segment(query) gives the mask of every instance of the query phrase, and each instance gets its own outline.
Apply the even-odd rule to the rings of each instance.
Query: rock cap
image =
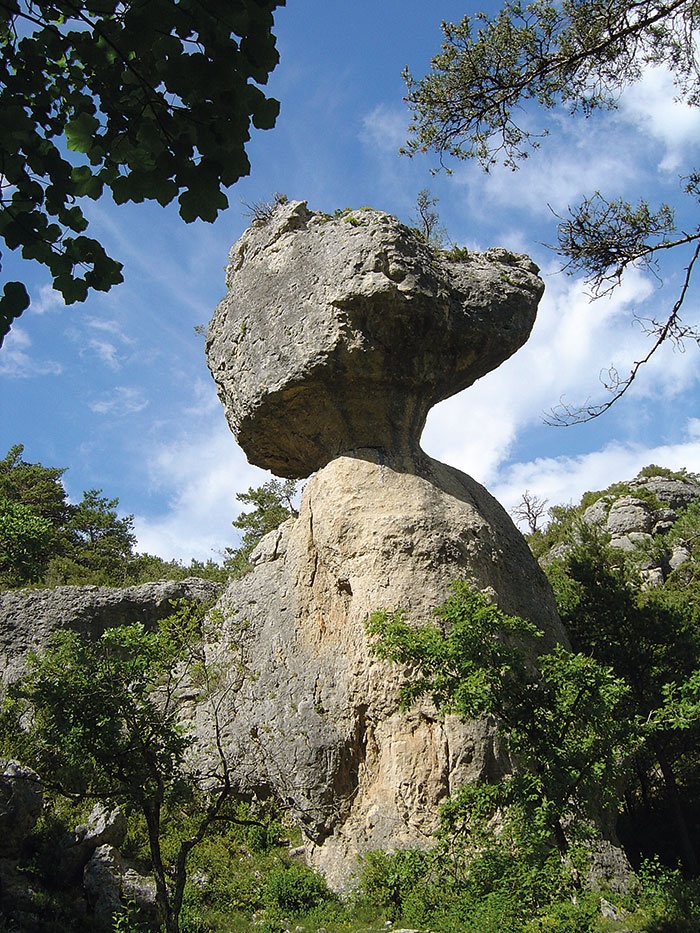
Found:
[[[228,293],[215,312],[207,335],[207,358],[232,431],[251,462],[285,477],[305,477],[342,453],[362,448],[399,452],[416,450],[428,412],[434,404],[462,390],[509,358],[529,337],[544,286],[531,259],[499,248],[480,253],[463,250],[447,253],[431,248],[419,234],[384,212],[362,208],[336,216],[310,211],[303,200],[280,204],[265,221],[254,222],[232,248],[227,274]]]

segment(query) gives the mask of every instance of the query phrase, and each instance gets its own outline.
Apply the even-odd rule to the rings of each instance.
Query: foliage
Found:
[[[668,507],[644,484],[615,483],[603,491],[585,493],[579,505],[550,509],[551,525],[529,537],[531,548],[542,560],[574,648],[610,666],[630,687],[626,714],[644,724],[642,740],[629,762],[619,828],[632,861],[659,856],[670,866],[681,860],[686,871],[696,872],[698,864],[694,843],[700,824],[700,759],[696,753],[700,716],[697,694],[700,663],[700,575],[700,503],[677,509],[672,528],[630,551],[609,547],[609,535],[583,518],[586,509],[602,499],[609,507],[618,497],[630,495],[645,500],[651,510]],[[697,482],[697,477],[685,470],[674,471],[652,464],[640,471],[639,479],[659,477],[672,481]],[[687,558],[672,570],[671,556],[680,550]],[[646,568],[659,568],[653,586]]]
[[[565,0],[558,4],[540,0],[524,5],[518,0],[507,0],[492,18],[481,12],[458,23],[443,23],[444,45],[432,61],[430,73],[418,81],[406,69],[407,99],[413,113],[406,153],[431,150],[460,159],[475,158],[486,170],[500,160],[513,169],[539,145],[548,128],[533,129],[533,109],[552,110],[561,106],[571,114],[613,109],[622,90],[639,80],[646,66],[662,64],[672,73],[679,98],[692,106],[700,105],[700,88],[697,49],[698,9],[693,0],[673,0],[667,4],[656,0]],[[673,210],[667,203],[653,209],[644,199],[635,204],[595,192],[560,220],[557,250],[569,272],[582,271],[595,296],[615,288],[628,266],[657,267],[663,255],[674,249],[687,249],[688,261],[675,305],[660,319],[643,323],[652,343],[646,357],[634,364],[626,377],[611,369],[605,384],[611,394],[606,402],[575,408],[563,405],[551,415],[551,424],[566,424],[598,417],[626,392],[642,367],[664,342],[700,341],[700,333],[682,322],[680,312],[690,290],[693,271],[700,249],[700,227],[678,229]],[[694,202],[700,199],[700,177],[694,170],[684,180],[684,194]]]
[[[181,715],[178,701],[184,693],[206,699],[210,674],[204,659],[199,634],[201,607],[184,605],[149,632],[140,623],[108,629],[97,641],[85,640],[73,631],[57,632],[45,654],[30,657],[27,674],[9,689],[2,715],[2,735],[6,751],[33,766],[46,784],[69,796],[94,798],[122,804],[128,811],[137,810],[145,820],[158,901],[168,933],[176,933],[186,879],[188,854],[201,842],[215,819],[239,819],[227,806],[231,793],[230,774],[222,755],[217,772],[207,775],[211,788],[205,796],[200,787],[200,777],[185,760],[193,739]],[[189,832],[180,839],[170,861],[162,846],[164,813],[177,807],[182,825],[185,813],[195,817]]]
[[[264,894],[264,900],[268,909],[286,916],[292,916],[306,912],[333,897],[323,876],[302,864],[293,864],[288,866],[272,870],[267,877]]]
[[[38,515],[28,506],[21,503],[0,499],[0,585],[23,585],[39,578],[45,568],[52,537],[52,526],[49,520]]]
[[[436,206],[439,200],[437,197],[431,196],[429,189],[425,188],[419,191],[416,201],[415,214],[413,220],[417,229],[426,242],[431,246],[437,249],[443,249],[447,234],[440,222],[440,217]]]
[[[262,200],[249,203],[244,202],[245,213],[249,218],[252,225],[263,226],[269,222],[278,206],[285,204],[288,200],[287,195],[279,192],[275,192],[270,200]]]
[[[630,688],[608,668],[585,655],[573,653],[558,645],[535,659],[533,647],[542,635],[529,621],[507,615],[464,582],[457,582],[449,599],[434,611],[441,624],[410,627],[401,612],[372,614],[367,631],[377,639],[373,648],[380,657],[410,665],[410,674],[399,691],[404,708],[428,694],[442,712],[452,712],[467,720],[490,714],[499,720],[508,751],[517,763],[516,772],[488,790],[491,807],[490,819],[499,811],[514,835],[520,855],[530,854],[535,865],[541,865],[554,850],[564,857],[576,842],[578,834],[594,811],[615,804],[616,782],[623,754],[636,740],[634,725],[623,718]],[[474,832],[462,820],[460,832]]]
[[[273,478],[259,487],[255,488],[250,487],[247,492],[238,494],[236,498],[245,504],[254,506],[253,511],[243,512],[232,522],[233,526],[243,532],[241,546],[236,549],[227,549],[227,555],[224,565],[228,573],[234,576],[241,576],[250,569],[250,554],[264,536],[277,528],[287,519],[298,515],[294,502],[298,485],[296,480],[281,480]]]
[[[53,558],[49,563],[46,582],[50,584],[92,583],[97,584],[126,583],[129,562],[132,558],[136,540],[133,530],[133,516],[119,517],[117,511],[119,500],[104,497],[99,489],[84,491],[82,500],[75,505],[69,506],[69,517],[63,527],[64,540],[63,553]]]
[[[0,6],[0,234],[7,247],[45,266],[66,304],[85,300],[90,289],[105,291],[122,280],[121,264],[108,256],[100,243],[84,234],[89,223],[78,201],[98,199],[107,189],[117,204],[155,200],[164,206],[177,197],[182,220],[213,220],[228,203],[224,190],[250,171],[245,149],[252,125],[263,130],[274,126],[280,104],[260,91],[278,60],[272,28],[274,11],[285,0],[250,0],[202,5],[191,0],[125,3],[109,0],[97,4],[12,0]],[[0,341],[30,302],[23,283],[8,282],[0,299]]]
[[[628,684],[627,715],[646,722],[645,741],[635,757],[625,796],[627,823],[633,836],[638,836],[647,853],[654,834],[648,831],[653,812],[664,814],[662,822],[673,827],[672,859],[681,858],[688,872],[698,872],[698,859],[692,840],[695,834],[689,812],[700,806],[700,762],[693,752],[700,731],[700,709],[696,700],[700,665],[700,633],[697,622],[698,604],[685,587],[678,591],[673,581],[654,587],[644,586],[637,568],[589,530],[588,534],[570,546],[565,555],[546,568],[563,622],[567,627],[574,647],[609,665]],[[646,826],[640,834],[635,827]]]

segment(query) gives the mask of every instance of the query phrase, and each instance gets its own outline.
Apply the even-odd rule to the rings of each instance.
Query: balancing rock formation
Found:
[[[227,276],[228,294],[219,306],[210,325],[206,355],[232,430],[251,462],[284,477],[306,477],[343,452],[364,447],[393,453],[415,452],[430,407],[465,388],[511,356],[529,337],[544,286],[529,258],[497,248],[455,263],[441,259],[424,241],[388,214],[367,210],[348,213],[337,219],[309,211],[303,201],[281,205],[267,224],[253,224],[232,248]]]
[[[306,835],[306,856],[339,888],[349,881],[362,851],[429,843],[438,803],[465,779],[497,779],[509,768],[492,721],[464,723],[439,716],[428,702],[404,714],[398,710],[397,692],[402,672],[373,657],[363,626],[371,611],[402,607],[414,621],[427,621],[454,579],[468,579],[506,611],[528,617],[544,631],[548,644],[565,639],[548,584],[519,532],[501,506],[472,478],[427,456],[418,446],[430,406],[468,386],[512,355],[528,339],[543,286],[530,259],[497,249],[451,261],[394,218],[373,210],[350,211],[336,218],[309,211],[304,201],[280,205],[265,222],[254,223],[233,247],[227,278],[229,292],[212,317],[207,340],[208,361],[234,434],[251,461],[282,476],[305,477],[317,470],[304,489],[299,515],[265,538],[253,554],[253,572],[231,583],[212,617],[209,652],[224,673],[219,695],[218,737],[233,765],[238,789],[256,794],[271,788],[290,804]],[[196,711],[203,755],[215,755],[214,723],[206,709]]]

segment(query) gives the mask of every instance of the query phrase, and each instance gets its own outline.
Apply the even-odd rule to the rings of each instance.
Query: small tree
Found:
[[[417,195],[415,214],[413,218],[417,228],[425,239],[428,244],[438,249],[442,249],[445,243],[446,233],[445,229],[440,222],[440,217],[437,207],[439,199],[431,194],[428,188],[423,188]]]
[[[204,837],[215,820],[224,819],[248,823],[232,814],[228,805],[232,797],[231,775],[219,741],[219,764],[215,773],[207,775],[207,792],[201,787],[203,777],[187,764],[187,754],[193,743],[192,731],[182,716],[181,697],[207,699],[212,672],[205,661],[200,634],[200,609],[184,605],[149,632],[140,623],[112,628],[92,642],[71,631],[57,632],[45,654],[30,657],[27,675],[11,687],[2,712],[2,734],[6,751],[35,768],[45,783],[65,795],[111,801],[142,813],[146,823],[158,905],[168,933],[178,933],[189,853]],[[180,841],[173,863],[167,865],[161,848],[162,824],[167,810],[196,816],[194,832]],[[218,736],[217,706],[211,710]]]
[[[60,556],[56,556],[50,563],[47,578],[50,584],[95,584],[122,585],[127,577],[129,561],[133,559],[136,540],[133,530],[133,516],[118,517],[119,498],[109,499],[101,494],[102,490],[92,489],[84,492],[81,501],[68,507],[68,517],[63,529],[64,541]]]
[[[548,500],[542,498],[526,490],[523,494],[520,502],[513,511],[512,514],[517,521],[525,521],[527,525],[530,534],[535,534],[539,529],[538,525],[540,520],[547,512],[547,506]]]
[[[254,548],[265,535],[274,530],[290,517],[297,517],[298,513],[293,501],[298,487],[297,481],[292,479],[283,480],[273,479],[256,488],[250,487],[246,493],[239,493],[236,500],[255,507],[252,511],[242,513],[232,522],[233,526],[243,532],[241,546],[236,549],[227,549],[226,569],[235,576],[240,576],[250,569],[249,557]]]
[[[616,802],[616,778],[624,752],[636,738],[634,724],[620,716],[630,689],[611,670],[590,658],[559,646],[535,659],[535,647],[542,633],[526,620],[506,614],[464,582],[456,582],[451,597],[434,611],[442,625],[409,626],[401,612],[373,614],[367,631],[377,639],[373,647],[378,656],[410,666],[400,693],[403,709],[428,694],[440,710],[471,720],[488,713],[498,718],[506,746],[516,764],[516,773],[496,785],[466,786],[445,810],[451,830],[466,830],[482,846],[489,843],[485,827],[497,811],[503,812],[510,838],[522,858],[530,858],[539,869],[555,851],[562,858],[592,815]]]

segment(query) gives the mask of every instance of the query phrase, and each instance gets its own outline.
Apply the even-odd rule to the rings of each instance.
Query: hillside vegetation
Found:
[[[198,644],[199,626],[180,632],[177,613],[153,636],[134,626],[111,630],[104,653],[83,648],[77,635],[64,633],[31,667],[4,704],[1,733],[3,752],[37,768],[46,785],[43,814],[22,849],[19,870],[31,880],[33,929],[87,931],[97,928],[82,904],[80,882],[67,885],[56,856],[62,835],[83,821],[95,800],[120,800],[129,821],[120,854],[144,875],[153,874],[156,851],[161,888],[177,876],[182,883],[179,913],[167,928],[188,933],[316,933],[367,932],[400,927],[431,933],[643,933],[691,933],[700,929],[700,892],[697,841],[700,835],[700,481],[696,475],[651,466],[634,479],[585,496],[578,505],[555,506],[527,539],[549,577],[571,644],[532,655],[538,635],[529,621],[507,615],[458,580],[447,603],[436,608],[435,624],[416,628],[402,612],[374,614],[367,627],[377,652],[389,660],[408,663],[413,674],[402,691],[405,708],[427,693],[442,710],[466,717],[496,716],[515,771],[497,782],[457,787],[441,809],[439,829],[430,850],[373,851],[362,860],[352,891],[341,896],[330,891],[323,877],[303,864],[285,801],[230,799],[210,820],[206,795],[186,786],[189,739],[162,705],[163,696],[176,697],[187,668],[186,695],[205,690],[214,674]],[[19,446],[0,463],[0,561],[4,588],[51,583],[72,567],[72,582],[116,582],[134,556],[132,526],[95,490],[78,507],[67,504],[59,470],[22,462]],[[161,727],[148,706],[168,713],[166,773],[154,756],[152,780],[179,781],[164,798],[155,840],[140,802],[150,790],[142,781],[113,793],[122,768],[115,753],[130,724],[117,725],[133,700],[154,729],[155,749]],[[274,482],[239,497],[254,508],[233,523],[244,533],[242,545],[217,572],[247,572],[249,554],[261,536],[294,513],[292,486]],[[141,932],[158,923],[134,903],[115,916],[107,930]],[[83,741],[108,707],[114,740],[88,754]],[[627,857],[602,867],[604,836],[620,843]],[[190,573],[196,570],[149,559],[151,568]],[[0,929],[20,929],[1,903]],[[165,637],[173,652],[150,650]],[[175,868],[185,842],[186,863]],[[99,781],[88,779],[99,765]]]

